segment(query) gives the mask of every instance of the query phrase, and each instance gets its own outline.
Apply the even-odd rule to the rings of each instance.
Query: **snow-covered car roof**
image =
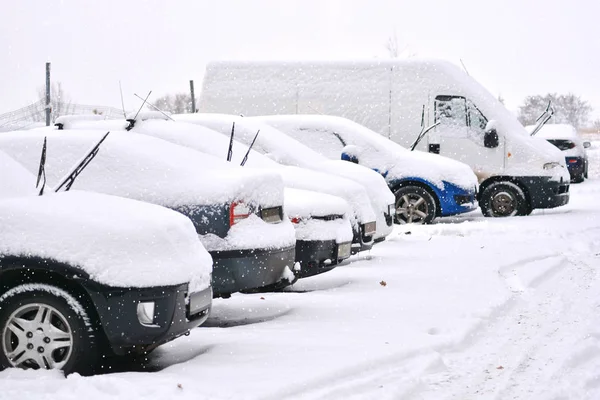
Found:
[[[212,259],[198,239],[195,229],[190,220],[181,214],[166,208],[123,198],[90,192],[72,191],[38,196],[23,196],[0,199],[0,255],[34,256],[66,263],[78,267],[97,282],[116,287],[143,287],[175,285],[190,282],[190,290],[202,290],[210,285],[210,273],[212,269]]]
[[[286,187],[313,191],[342,197],[351,204],[353,211],[351,215],[354,222],[354,214],[362,222],[375,220],[375,216],[365,189],[362,185],[347,179],[328,174],[302,168],[281,165],[254,150],[250,150],[245,166],[253,168],[265,168],[275,171],[280,174]],[[132,131],[149,135],[205,153],[224,157],[227,153],[230,139],[223,134],[200,125],[181,122],[154,120],[136,122]],[[232,149],[232,161],[233,165],[239,165],[248,152],[248,146],[234,139]],[[245,130],[242,124],[238,129],[238,133]],[[286,200],[286,212],[290,213],[287,206],[290,201]]]
[[[387,174],[387,179],[400,179],[412,177],[422,178],[443,189],[445,181],[466,189],[471,189],[477,185],[477,179],[469,166],[458,161],[439,155],[409,150],[371,130],[346,118],[332,116],[310,115],[277,115],[275,116],[251,117],[273,126],[320,153],[329,158],[337,159],[341,157],[342,149],[347,145],[356,146],[354,150],[359,159],[364,160],[364,164]],[[334,132],[336,137],[332,137],[327,132]]]
[[[153,137],[122,131],[112,131],[102,145],[97,156],[75,182],[72,188],[96,191],[140,200],[170,207],[223,204],[242,200],[247,203],[267,207],[283,205],[283,182],[277,173],[261,170],[239,168],[207,154],[199,157],[197,152]],[[48,143],[46,170],[49,185],[55,185],[69,170],[106,132],[97,131],[55,131],[6,133],[0,134],[0,148],[23,164],[31,173],[37,173],[40,152],[45,135]]]
[[[535,137],[546,139],[562,139],[581,140],[577,133],[577,131],[575,127],[569,124],[546,124],[536,133]],[[525,127],[528,132],[532,132],[536,125],[530,125]]]

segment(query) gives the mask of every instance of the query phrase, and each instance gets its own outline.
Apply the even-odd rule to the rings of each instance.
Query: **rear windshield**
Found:
[[[575,147],[575,144],[571,141],[567,140],[555,139],[549,139],[548,141],[559,149],[564,151],[565,150],[571,149]]]

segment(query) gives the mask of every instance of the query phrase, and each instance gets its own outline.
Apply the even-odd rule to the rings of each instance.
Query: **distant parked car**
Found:
[[[190,218],[202,243],[213,258],[213,288],[215,296],[227,297],[233,292],[252,290],[292,280],[295,254],[295,234],[291,221],[284,219],[283,200],[283,184],[280,176],[271,172],[239,168],[209,155],[198,157],[198,152],[144,135],[114,130],[102,145],[102,150],[74,184],[73,188],[120,196],[164,206],[180,212]],[[0,149],[19,161],[31,172],[35,172],[39,161],[39,150],[45,135],[48,139],[48,182],[54,184],[69,171],[70,166],[106,131],[33,131],[4,133],[0,135]]]
[[[582,183],[588,176],[588,157],[585,149],[590,147],[590,142],[585,142],[577,133],[576,128],[568,124],[546,124],[537,132],[536,136],[546,140],[563,152],[572,183]],[[536,126],[527,126],[526,129],[531,132]]]
[[[313,115],[281,115],[277,116],[253,117],[274,127],[328,158],[351,161],[379,172],[385,179],[391,191],[396,195],[396,222],[401,223],[429,223],[439,216],[448,216],[471,211],[477,208],[477,177],[466,164],[439,155],[421,152],[412,152],[361,125],[340,117]]]
[[[67,373],[89,374],[95,372],[103,355],[112,353],[122,355],[132,351],[147,352],[190,331],[205,321],[211,306],[212,296],[210,277],[212,260],[199,241],[192,223],[183,215],[159,206],[103,194],[75,191],[54,194],[49,187],[43,196],[38,196],[35,177],[0,150],[0,370],[11,367],[42,369],[60,369]],[[39,161],[42,146],[35,146]]]
[[[251,119],[231,115],[217,114],[182,114],[171,116],[177,121],[189,122],[207,127],[229,136],[232,129],[232,124],[235,123],[235,138],[246,145],[250,145],[259,129],[260,133],[256,138],[253,148],[280,164],[299,167],[342,177],[360,184],[365,188],[369,196],[376,220],[368,223],[363,223],[362,230],[362,236],[375,242],[383,241],[392,231],[394,208],[394,198],[382,177],[378,174],[365,168],[338,160],[329,160],[308,147],[270,126]]]

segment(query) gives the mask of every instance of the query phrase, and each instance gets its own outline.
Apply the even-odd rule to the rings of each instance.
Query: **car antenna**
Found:
[[[421,130],[417,137],[415,141],[412,145],[410,151],[414,151],[416,147],[428,132],[440,124],[440,122],[439,121],[432,125],[426,129],[425,128],[425,105],[422,106],[421,126]]]
[[[120,97],[121,97],[122,109],[125,120],[126,118],[126,113],[124,104],[123,93],[120,79],[119,81]]]
[[[149,106],[153,108],[157,111],[159,112],[172,121],[176,121],[173,118],[161,110],[156,106],[151,103],[148,103]],[[135,96],[142,100],[144,100],[142,97],[134,93]]]
[[[469,77],[470,75],[462,59],[459,59],[461,64],[463,68],[467,74]]]
[[[259,134],[260,130],[261,129],[259,129],[256,134],[247,151],[240,165],[240,166],[244,166],[248,158],[250,152]]]
[[[39,166],[37,179],[36,184],[36,189],[39,187],[41,179],[43,178],[43,182],[39,193],[39,196],[43,196],[46,183],[46,179],[45,166],[46,161],[47,141],[47,137],[44,137],[44,139],[41,156]]]
[[[531,133],[530,136],[533,136],[539,132],[542,128],[553,116],[555,112],[553,107],[551,105],[551,101],[549,101],[547,106],[546,108],[542,113],[536,120],[537,125]]]
[[[76,179],[87,166],[95,157],[99,151],[100,146],[110,133],[109,131],[95,144],[81,160],[60,182],[54,190],[56,193],[64,187],[64,191],[69,191],[71,187]]]
[[[227,161],[230,162],[232,158],[232,152],[234,136],[235,126],[235,122],[233,122],[232,127],[230,138],[230,139],[227,156]]]

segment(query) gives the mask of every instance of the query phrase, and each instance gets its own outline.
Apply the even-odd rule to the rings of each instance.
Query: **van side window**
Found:
[[[467,101],[468,113],[468,124],[471,128],[473,130],[478,133],[483,134],[487,125],[488,121],[487,119],[473,103],[469,100]]]
[[[467,106],[466,99],[461,96],[453,96],[441,95],[436,97],[434,105],[435,109],[435,122],[439,122],[442,125],[457,127],[465,127],[468,125],[467,118]]]

